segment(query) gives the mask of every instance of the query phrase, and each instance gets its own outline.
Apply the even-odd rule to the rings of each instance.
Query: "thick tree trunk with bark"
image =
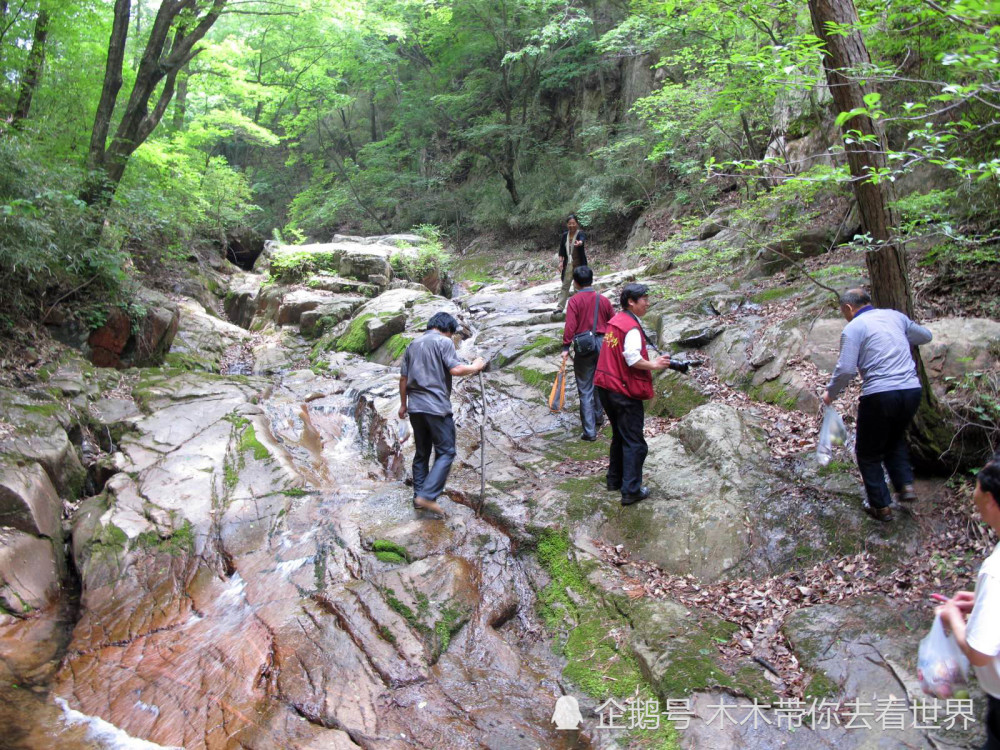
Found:
[[[912,316],[912,305],[904,252],[895,235],[898,220],[893,205],[895,198],[893,183],[887,179],[873,180],[887,166],[885,134],[879,123],[866,115],[857,115],[844,122],[845,149],[863,229],[878,246],[866,253],[866,258],[874,302],[877,306],[896,309]],[[844,112],[867,107],[863,97],[876,91],[871,83],[862,84],[851,72],[870,68],[871,58],[858,28],[858,17],[852,0],[808,0],[816,36],[823,41],[825,49],[824,66],[828,83],[837,112]],[[832,23],[838,25],[838,33],[829,33],[828,27]],[[840,33],[844,27],[853,27],[849,33]]]
[[[17,103],[12,116],[12,124],[16,125],[28,117],[33,97],[39,83],[44,62],[46,40],[48,31],[49,15],[46,10],[40,9],[35,20],[32,48],[28,56],[26,67],[21,84]]]
[[[896,234],[898,218],[893,207],[896,197],[892,181],[876,178],[887,166],[887,145],[884,132],[879,123],[865,114],[858,114],[843,123],[844,144],[863,231],[871,237],[877,247],[865,253],[873,301],[877,307],[894,309],[913,317],[913,305],[904,249]],[[815,33],[824,45],[824,68],[837,113],[868,107],[863,97],[876,91],[873,83],[863,83],[858,73],[871,66],[871,59],[858,27],[858,16],[852,0],[808,0]],[[913,355],[923,388],[923,400],[911,434],[914,456],[925,466],[940,468],[944,465],[941,457],[949,447],[950,431],[931,389],[919,352],[914,347]],[[837,33],[829,33],[829,24],[836,24]]]
[[[105,84],[92,135],[88,163],[93,174],[81,197],[90,204],[104,205],[109,201],[121,179],[131,154],[145,141],[161,120],[173,96],[176,78],[179,72],[199,51],[194,47],[204,36],[220,15],[227,0],[211,0],[208,5],[199,5],[196,0],[163,0],[152,23],[130,96],[118,127],[109,145],[105,146],[107,134],[121,82],[121,68],[129,19],[128,8],[129,0],[116,0],[115,17],[105,77]],[[150,100],[162,82],[156,101],[150,111]]]

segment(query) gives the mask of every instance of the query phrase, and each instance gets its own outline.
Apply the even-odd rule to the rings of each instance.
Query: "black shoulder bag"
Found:
[[[595,304],[593,322],[590,330],[575,335],[572,341],[576,357],[589,357],[595,355],[598,351],[601,338],[596,332],[596,328],[598,319],[600,295],[594,290]]]

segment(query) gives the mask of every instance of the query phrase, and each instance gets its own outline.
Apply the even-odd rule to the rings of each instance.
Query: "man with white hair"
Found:
[[[856,454],[868,501],[865,511],[878,521],[892,521],[891,496],[884,480],[883,463],[901,502],[908,503],[917,499],[904,435],[919,407],[922,391],[910,348],[932,341],[931,332],[894,309],[875,309],[869,295],[861,289],[850,289],[840,297],[840,311],[848,323],[843,330],[838,361],[822,400],[828,406],[859,371],[864,384],[858,408]]]

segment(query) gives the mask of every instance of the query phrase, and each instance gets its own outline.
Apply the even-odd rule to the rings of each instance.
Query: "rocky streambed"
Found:
[[[0,392],[0,680],[0,747],[368,748],[813,747],[971,747],[977,731],[919,729],[781,728],[775,706],[792,694],[793,680],[752,648],[736,659],[726,649],[746,636],[706,604],[695,607],[636,592],[641,570],[607,563],[602,544],[703,584],[744,576],[761,579],[867,550],[886,567],[915,556],[943,522],[923,507],[885,529],[858,514],[860,492],[845,454],[830,472],[819,473],[808,460],[807,433],[798,454],[774,457],[776,421],[799,425],[815,398],[814,375],[832,364],[839,324],[805,286],[798,293],[803,313],[776,319],[738,287],[705,285],[694,304],[660,300],[647,319],[663,344],[692,349],[707,362],[705,375],[684,381],[672,373],[658,382],[647,470],[655,499],[623,510],[602,487],[607,440],[581,444],[574,413],[551,414],[544,401],[556,364],[562,325],[552,320],[557,284],[495,283],[451,300],[437,295],[448,280],[416,273],[420,238],[398,237],[272,249],[256,273],[218,278],[230,324],[191,297],[161,297],[162,319],[177,318],[165,365],[126,370],[99,369],[68,353],[27,388]],[[872,693],[912,703],[915,645],[928,623],[927,610],[874,599],[802,607],[757,638],[780,637],[816,694],[840,703]],[[478,380],[459,381],[454,395],[460,447],[442,520],[416,516],[405,479],[412,446],[400,442],[395,419],[399,356],[433,313],[443,308],[462,320],[462,356],[486,356],[492,364],[481,394]],[[998,326],[993,321],[932,321],[937,382],[974,360],[994,364]],[[605,699],[686,701],[691,725],[678,732],[666,718],[607,730]],[[770,704],[759,727],[711,721],[719,697]],[[551,720],[562,695],[573,695],[583,712],[579,730],[560,730]],[[605,291],[645,271],[640,269],[598,279]],[[479,470],[485,449],[486,486],[481,498]],[[745,404],[724,396],[737,390],[751,395]],[[927,484],[923,502],[931,504],[937,485]],[[479,436],[486,401],[485,443]]]

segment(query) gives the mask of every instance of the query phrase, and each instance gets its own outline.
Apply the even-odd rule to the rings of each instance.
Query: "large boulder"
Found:
[[[968,373],[996,369],[1000,360],[1000,321],[980,318],[942,318],[925,323],[935,337],[931,342],[920,347],[922,358],[935,389],[939,396],[950,390],[952,381],[964,378]]]
[[[192,300],[186,300],[179,303],[180,315],[179,326],[167,362],[182,362],[187,366],[216,372],[224,355],[232,346],[249,341],[249,334],[243,328],[210,314],[198,303]]]
[[[73,414],[58,402],[32,399],[21,393],[0,391],[0,405],[6,421],[16,428],[14,433],[0,437],[0,453],[12,458],[40,464],[48,476],[61,498],[76,499],[83,490],[86,473],[75,448],[67,433],[74,420]]]
[[[62,565],[56,550],[51,541],[10,528],[0,527],[0,611],[22,617],[44,608],[58,600]]]
[[[338,296],[321,303],[309,310],[304,310],[299,317],[300,330],[303,336],[316,337],[350,317],[363,302],[362,298],[343,296]]]
[[[412,312],[416,302],[430,296],[426,290],[419,291],[410,289],[393,289],[382,294],[366,303],[357,310],[346,329],[332,345],[338,350],[364,354],[373,352],[393,336],[401,333],[408,328],[408,321],[413,320],[418,313]]]
[[[298,324],[303,313],[314,309],[335,299],[335,295],[325,291],[297,288],[282,296],[281,301],[278,307],[275,319],[276,324],[280,326]]]
[[[224,299],[224,309],[226,314],[231,321],[242,328],[249,328],[257,309],[257,298],[264,280],[263,276],[251,274],[244,274],[235,276]]]
[[[18,462],[6,457],[0,457],[0,527],[10,527],[29,534],[61,540],[61,519],[62,503],[45,470],[37,463]]]
[[[681,422],[676,433],[659,435],[649,440],[649,459],[645,464],[644,479],[653,492],[651,499],[607,518],[600,530],[614,543],[626,542],[638,557],[656,562],[670,572],[690,573],[707,580],[717,578],[742,563],[749,553],[743,518],[752,498],[767,491],[768,481],[763,471],[768,451],[761,428],[747,415],[723,404],[709,404],[694,409]]]
[[[152,290],[144,289],[137,296],[136,304],[132,305],[129,311],[117,306],[109,308],[104,324],[92,331],[87,340],[90,361],[97,366],[120,368],[160,364],[169,350],[179,325],[179,311],[177,305],[166,296]]]
[[[384,288],[393,277],[393,271],[389,261],[391,252],[388,248],[370,247],[351,249],[343,254],[341,260],[339,270],[340,275],[362,281],[375,283]]]

